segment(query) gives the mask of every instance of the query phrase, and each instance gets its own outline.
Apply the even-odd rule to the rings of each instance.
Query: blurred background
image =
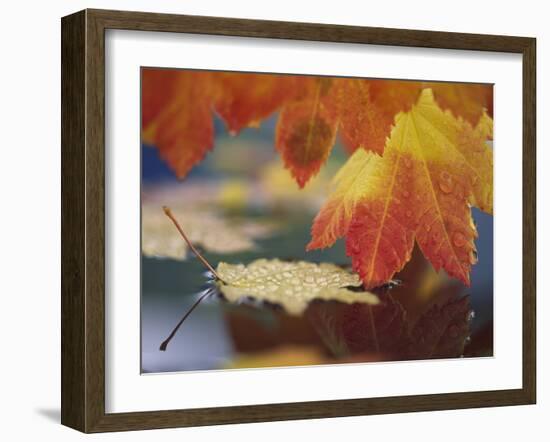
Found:
[[[177,180],[152,146],[142,145],[142,300],[141,319],[142,373],[196,370],[455,357],[493,356],[493,218],[473,208],[473,214],[479,233],[476,243],[480,261],[473,267],[470,288],[447,277],[443,271],[437,274],[418,251],[391,284],[376,290],[382,301],[380,306],[343,305],[337,302],[313,302],[302,318],[290,317],[280,308],[247,299],[238,304],[228,304],[216,292],[201,302],[177,332],[165,351],[158,350],[160,345],[201,295],[212,287],[204,267],[189,250],[161,209],[164,204],[170,206],[193,243],[214,267],[221,261],[246,264],[257,258],[273,258],[327,262],[349,267],[342,239],[328,250],[305,252],[312,221],[328,194],[330,180],[348,156],[338,141],[327,163],[302,191],[282,165],[273,145],[276,117],[262,122],[261,128],[245,129],[236,137],[229,136],[220,120],[216,120],[215,149],[182,181]]]

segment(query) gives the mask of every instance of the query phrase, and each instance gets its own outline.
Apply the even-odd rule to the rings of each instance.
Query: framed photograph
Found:
[[[96,10],[87,10],[62,18],[62,423],[84,432],[98,432],[527,404],[536,403],[535,304],[535,108],[536,43],[533,38]]]

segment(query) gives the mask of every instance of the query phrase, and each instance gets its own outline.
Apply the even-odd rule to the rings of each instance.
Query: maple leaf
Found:
[[[215,93],[210,72],[184,71],[168,70],[159,72],[153,69],[143,69],[142,78],[147,90],[142,97],[142,103],[143,115],[142,119],[144,140],[154,144],[159,149],[160,157],[169,164],[178,177],[182,178],[189,172],[194,165],[201,161],[207,152],[213,147],[214,139],[214,130],[211,111],[211,98]]]
[[[422,89],[428,85],[433,88],[435,98],[439,105],[475,126],[486,111],[492,115],[492,87],[488,85],[472,85],[410,81],[308,77],[291,75],[215,72],[146,68],[142,74],[142,132],[144,141],[158,147],[162,157],[181,179],[213,146],[212,111],[218,112],[232,134],[238,133],[242,128],[258,126],[262,120],[281,109],[277,126],[276,147],[295,180],[301,188],[317,173],[329,155],[338,130],[343,141],[351,152],[360,147],[381,154],[397,113],[407,111],[415,102]]]
[[[457,149],[461,152],[473,175],[471,175],[472,185],[472,194],[469,200],[472,205],[489,214],[493,213],[493,151],[485,145],[485,140],[493,138],[493,119],[484,111],[473,131],[467,122],[463,121],[459,121],[461,128],[457,145]]]
[[[454,118],[451,113],[442,111],[435,101],[432,90],[426,88],[410,111],[398,114],[395,125],[382,157],[369,152],[356,151],[345,166],[333,194],[315,219],[312,229],[312,239],[307,249],[330,246],[337,237],[346,235],[346,249],[355,269],[360,275],[367,289],[387,282],[410,258],[415,238],[423,253],[437,270],[443,268],[450,275],[468,284],[470,267],[476,261],[474,239],[477,235],[468,202],[481,200],[488,185],[492,186],[492,175],[485,174],[492,166],[492,155],[485,143],[488,121],[474,128],[463,120]],[[483,182],[483,190],[476,190],[477,182]]]
[[[451,110],[454,115],[463,118],[471,124],[475,126],[485,113],[492,114],[492,87],[488,85],[480,85],[448,83],[389,80],[357,79],[338,79],[337,84],[338,109],[340,124],[340,134],[345,146],[352,152],[361,147],[382,155],[387,138],[390,134],[395,115],[399,113],[408,111],[417,100],[422,90],[430,87],[434,93],[435,100],[442,109]]]
[[[379,154],[383,153],[386,140],[390,133],[395,116],[398,112],[409,110],[418,97],[419,87],[418,82],[353,79],[339,79],[337,83],[338,110],[340,125],[340,135],[345,146],[352,152],[360,147]]]
[[[290,75],[251,74],[233,73],[218,73],[215,78],[218,90],[214,102],[214,108],[225,122],[232,135],[238,133],[242,128],[258,126],[260,121],[268,117],[285,102],[295,97],[300,90],[300,84],[304,78]]]
[[[410,108],[418,96],[421,84],[417,82],[310,77],[303,80],[301,88],[305,91],[291,102],[283,106],[277,125],[276,146],[282,157],[286,167],[290,170],[300,187],[304,187],[310,178],[315,175],[326,161],[334,144],[337,130],[348,149],[352,152],[359,147],[382,155],[385,142],[390,132],[395,114]]]
[[[172,69],[143,69],[141,79],[141,107],[142,129],[147,128],[162,111],[164,107],[168,105],[177,92],[177,85],[179,76],[179,72]]]
[[[260,121],[268,117],[284,103],[296,97],[302,90],[303,77],[262,74],[222,73],[168,69],[144,69],[142,73],[142,133],[144,141],[157,146],[161,156],[175,172],[179,178],[185,177],[191,168],[202,160],[206,152],[213,148],[214,138],[212,112],[216,111],[224,121],[232,134],[236,134],[244,127],[259,125]]]
[[[461,117],[467,121],[473,126],[476,126],[484,114],[492,115],[493,111],[493,89],[491,85],[483,84],[459,84],[451,83],[436,82],[432,83],[421,83],[420,88],[432,88],[437,103],[442,109],[451,111],[456,117]]]
[[[317,299],[326,300],[334,300],[349,304],[354,303],[366,303],[374,305],[378,303],[377,295],[358,289],[351,291],[350,287],[357,288],[361,286],[361,281],[356,274],[347,271],[333,264],[325,263],[317,264],[303,261],[289,262],[276,259],[258,259],[246,265],[240,264],[235,265],[220,262],[216,268],[216,272],[221,280],[217,283],[220,291],[228,301],[235,302],[244,297],[250,296],[256,299],[282,305],[290,315],[301,315],[305,310],[310,302]]]
[[[317,215],[312,225],[312,241],[307,245],[307,250],[330,247],[337,239],[346,235],[354,212],[358,204],[368,193],[372,176],[378,173],[378,169],[381,164],[385,164],[379,157],[368,152],[363,149],[357,149],[335,176],[331,184],[334,189],[329,198]]]
[[[304,92],[303,96],[286,104],[282,109],[277,123],[276,134],[276,148],[281,155],[286,168],[288,168],[300,187],[304,187],[310,178],[317,173],[327,159],[334,144],[338,124],[338,120],[334,110],[332,80],[328,78],[309,78],[303,84]]]
[[[255,239],[266,237],[271,233],[274,227],[261,222],[238,219],[232,222],[222,215],[208,210],[194,208],[185,209],[175,208],[172,213],[184,223],[190,239],[193,243],[201,246],[204,250],[220,254],[237,253],[245,251],[254,250],[257,246]],[[185,260],[188,256],[189,248],[186,243],[182,241],[177,231],[159,208],[153,204],[142,204],[142,251],[145,256],[158,257],[167,257],[178,260]]]

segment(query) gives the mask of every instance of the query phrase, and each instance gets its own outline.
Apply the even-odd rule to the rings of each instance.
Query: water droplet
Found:
[[[445,172],[443,172],[442,175],[441,179],[439,182],[439,187],[442,192],[447,194],[451,193],[453,189],[452,180],[449,175]],[[444,179],[443,176],[445,173],[448,178],[449,179]]]
[[[406,214],[406,216],[410,218],[412,216],[412,212],[411,210],[407,210],[405,214]]]
[[[428,232],[432,231],[431,230],[431,225],[429,224],[425,224],[425,230]]]
[[[444,181],[440,181],[439,183],[439,187],[442,192],[448,194],[452,192],[452,186],[448,183]]]
[[[404,198],[408,198],[410,196],[410,192],[408,190],[404,190],[403,192],[403,196]]]
[[[477,183],[478,179],[479,178],[475,175],[472,175],[471,182],[472,185],[475,185]]]
[[[386,284],[388,289],[392,289],[401,285],[402,283],[402,281],[398,279],[392,279]]]
[[[481,153],[485,150],[485,148],[484,144],[480,143],[476,143],[473,148],[474,152],[479,155]]]
[[[460,232],[455,232],[453,235],[452,240],[453,238],[453,244],[457,247],[463,247],[466,243],[466,239],[464,235]]]
[[[360,253],[361,249],[358,244],[354,242],[355,243],[351,243],[349,247],[352,254],[356,255]]]
[[[409,158],[405,158],[404,161],[405,167],[410,168],[412,167],[412,162]]]

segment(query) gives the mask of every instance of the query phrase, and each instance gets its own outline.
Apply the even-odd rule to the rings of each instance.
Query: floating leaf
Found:
[[[339,237],[346,236],[348,254],[367,288],[384,283],[408,262],[415,239],[436,270],[443,268],[450,275],[469,285],[470,266],[477,262],[474,241],[477,234],[473,226],[469,204],[489,213],[493,211],[493,151],[485,142],[492,137],[492,116],[493,89],[491,85],[284,75],[174,70],[144,69],[142,79],[142,130],[144,140],[157,146],[161,156],[181,179],[213,146],[213,113],[217,111],[233,134],[245,127],[259,125],[260,121],[280,109],[275,144],[284,164],[300,187],[304,187],[327,161],[338,131],[351,152],[355,152],[334,182],[335,190],[314,221],[309,249],[328,247]]]
[[[235,253],[252,250],[256,247],[254,240],[269,235],[273,229],[271,225],[255,221],[245,221],[241,219],[237,222],[231,222],[222,215],[209,211],[192,208],[188,210],[174,209],[174,213],[182,223],[191,241],[208,251],[221,254]],[[181,260],[187,257],[189,248],[174,228],[172,224],[159,207],[147,205],[142,206],[142,250],[144,255],[148,256],[167,257]]]
[[[261,301],[265,301],[283,306],[290,315],[301,315],[312,300],[333,300],[345,303],[365,303],[374,305],[378,303],[377,295],[359,289],[361,282],[357,275],[333,264],[325,263],[317,264],[303,261],[289,262],[276,259],[258,259],[247,265],[219,263],[216,271],[223,282],[219,281],[218,286],[225,298],[231,302],[236,302],[245,297],[252,297]]]
[[[319,363],[354,361],[457,357],[463,355],[465,345],[470,333],[470,322],[473,317],[468,297],[458,298],[444,290],[442,300],[434,302],[429,310],[425,311],[416,322],[411,323],[402,304],[389,293],[390,286],[379,290],[380,296],[363,290],[357,275],[333,264],[259,259],[247,265],[219,263],[215,270],[192,244],[169,207],[163,207],[164,212],[196,256],[215,277],[215,283],[220,292],[229,302],[237,303],[250,297],[261,303],[265,302],[282,306],[283,310],[276,310],[275,314],[281,319],[287,318],[300,324],[310,323],[317,334],[317,339],[305,330],[304,336],[296,338],[298,342],[312,346],[322,345],[335,359],[320,358]],[[200,303],[215,291],[209,287],[184,315],[169,335],[160,345],[160,350],[164,351],[185,320]],[[261,357],[256,366],[269,366],[270,362]],[[429,283],[425,290],[438,291],[439,287]],[[256,365],[255,361],[244,358],[244,366]],[[246,327],[245,336],[254,328],[253,322]],[[277,353],[272,365],[279,365],[281,359]],[[292,339],[296,336],[295,322],[292,326]],[[337,302],[322,303],[309,304],[317,300]],[[306,357],[306,364],[316,363]],[[306,312],[303,318],[296,318]]]

